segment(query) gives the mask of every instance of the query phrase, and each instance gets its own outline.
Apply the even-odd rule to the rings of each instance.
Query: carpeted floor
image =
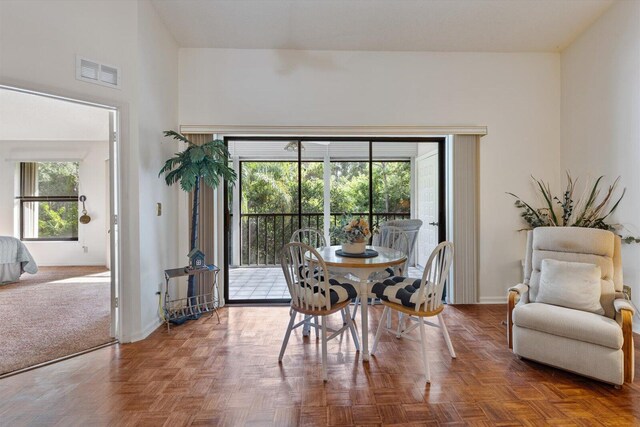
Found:
[[[109,335],[110,321],[110,272],[103,267],[41,267],[36,275],[23,274],[20,282],[0,286],[0,374],[24,368],[82,351],[112,341]]]

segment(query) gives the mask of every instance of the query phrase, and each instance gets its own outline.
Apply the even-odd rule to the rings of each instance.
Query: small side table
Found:
[[[164,320],[169,332],[171,321],[175,321],[202,314],[206,312],[211,312],[211,317],[215,311],[219,324],[220,322],[218,311],[219,299],[217,295],[217,277],[220,270],[217,266],[211,264],[198,268],[184,267],[165,270]],[[171,299],[169,291],[169,282],[171,278],[198,275],[199,278],[195,295],[191,297]],[[206,281],[206,273],[212,273],[214,279],[209,282]]]

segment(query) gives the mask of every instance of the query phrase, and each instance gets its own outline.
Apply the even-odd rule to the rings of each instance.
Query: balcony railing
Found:
[[[279,257],[282,246],[288,242],[293,232],[298,229],[308,227],[323,230],[323,213],[301,213],[301,226],[298,221],[298,213],[266,213],[264,214],[240,214],[240,221],[239,239],[240,247],[240,266],[270,266],[279,265]],[[397,219],[405,219],[410,218],[410,213],[385,212],[383,213],[373,213],[372,218],[373,226],[385,221]],[[337,225],[345,213],[331,213],[331,226]],[[361,216],[368,219],[369,213],[348,213],[349,217]],[[338,242],[331,242],[331,244],[338,244]]]

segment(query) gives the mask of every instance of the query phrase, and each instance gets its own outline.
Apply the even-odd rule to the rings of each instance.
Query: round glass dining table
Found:
[[[383,271],[388,268],[403,264],[407,258],[403,252],[393,249],[375,246],[367,246],[368,249],[372,249],[379,253],[377,256],[369,258],[360,258],[341,256],[336,254],[337,250],[341,249],[341,246],[330,246],[316,249],[323,259],[330,272],[343,276],[350,274],[358,278],[358,284],[357,289],[361,302],[361,321],[362,337],[361,337],[363,360],[369,361],[368,336],[368,305],[367,303],[369,278],[372,273]]]

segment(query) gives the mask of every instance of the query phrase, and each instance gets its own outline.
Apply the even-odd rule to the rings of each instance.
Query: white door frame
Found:
[[[121,107],[100,102],[95,102],[54,94],[55,90],[49,92],[2,84],[0,81],[0,89],[9,90],[26,94],[40,96],[61,101],[99,108],[110,111],[110,134],[113,127],[117,131],[109,136],[109,148],[110,158],[116,160],[111,162],[110,203],[111,215],[110,219],[111,239],[111,262],[112,266],[111,273],[111,316],[110,333],[116,340],[120,340],[122,335],[122,320],[119,297],[122,293],[121,246],[118,241],[118,233],[116,227],[121,205],[120,196],[120,149]]]
[[[422,161],[426,161],[429,157],[436,157],[436,162],[438,162],[440,154],[438,149],[431,152],[415,157],[415,164],[414,175],[413,177],[416,182],[416,186],[418,181],[417,176],[419,172],[419,165]],[[416,191],[414,200],[416,200],[415,207],[414,216],[417,217],[419,210],[420,192]],[[420,265],[420,261],[425,262],[426,260],[425,254],[418,254],[419,251],[415,251],[414,253],[416,257],[415,260],[416,265]],[[423,224],[423,228],[421,228],[421,231],[424,230],[424,226],[429,227],[429,224]],[[437,223],[438,210],[436,208],[436,221]],[[436,194],[436,199],[439,203],[439,198]],[[443,183],[438,182],[438,187]],[[438,179],[439,175],[435,177]],[[438,234],[437,230],[435,234]],[[418,235],[418,239],[420,238]]]

